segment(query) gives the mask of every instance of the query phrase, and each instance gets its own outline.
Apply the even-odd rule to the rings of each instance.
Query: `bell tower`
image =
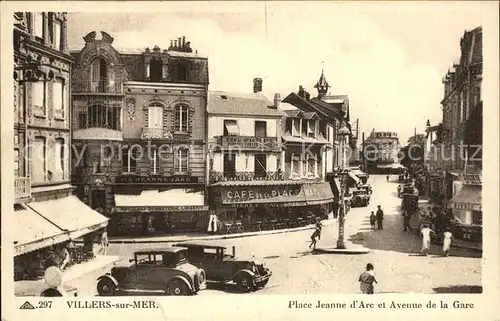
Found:
[[[314,88],[316,88],[318,92],[318,98],[322,98],[327,94],[330,87],[324,75],[324,71],[323,69],[320,77]]]

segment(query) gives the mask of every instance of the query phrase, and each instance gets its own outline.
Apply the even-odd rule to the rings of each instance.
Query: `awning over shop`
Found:
[[[334,201],[334,196],[331,189],[330,185],[326,182],[319,183],[309,183],[303,185],[307,205],[313,205],[326,204],[330,203]]]
[[[200,211],[207,211],[208,207],[205,203],[205,197],[203,192],[192,192],[186,189],[172,189],[165,191],[161,191],[156,190],[148,191],[143,191],[138,195],[129,195],[115,194],[115,212],[149,212],[153,211],[158,212]]]
[[[341,190],[340,183],[338,178],[334,178],[333,180],[333,184],[330,184],[333,186],[332,191],[334,195],[335,196],[340,197]]]
[[[482,210],[481,197],[482,188],[478,185],[464,185],[460,191],[450,200],[449,205],[450,208],[462,210],[473,210],[480,211]]]
[[[69,240],[69,234],[67,233],[32,209],[24,205],[16,204],[14,207],[14,212],[12,224],[10,227],[13,235],[14,251],[14,255],[17,256]]]
[[[393,164],[389,164],[377,165],[377,168],[381,168],[388,169],[386,168],[393,169],[402,169],[400,170],[406,169],[406,167],[399,163],[391,163]]]
[[[53,200],[30,203],[26,205],[40,214],[49,221],[65,231],[68,231],[70,239],[75,239],[89,233],[104,227],[107,225],[109,219],[92,209],[82,202],[75,196],[69,196],[62,198]]]
[[[284,207],[303,206],[307,205],[303,185],[299,184],[292,185],[260,186],[223,186],[219,187],[220,191],[221,204],[236,207],[246,207],[252,205],[258,205],[262,204],[270,207],[277,206]]]
[[[354,181],[356,185],[358,185],[362,183],[359,177],[358,177],[351,171],[349,171],[348,174],[349,178],[353,180]]]

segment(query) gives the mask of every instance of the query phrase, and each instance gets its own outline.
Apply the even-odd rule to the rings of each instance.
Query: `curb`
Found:
[[[234,234],[214,235],[207,236],[183,237],[174,238],[170,239],[148,239],[140,240],[142,239],[114,240],[110,239],[109,242],[111,244],[136,244],[167,243],[188,241],[195,240],[213,240],[228,239],[250,237],[254,236],[267,235],[278,234],[308,230],[315,227],[309,224],[308,226],[289,229],[274,230],[264,231],[250,232]]]

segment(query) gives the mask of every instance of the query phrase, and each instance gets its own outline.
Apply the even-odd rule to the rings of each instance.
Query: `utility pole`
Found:
[[[361,160],[362,167],[360,168],[365,172],[366,172],[365,155],[365,134],[366,133],[362,132],[362,137]]]

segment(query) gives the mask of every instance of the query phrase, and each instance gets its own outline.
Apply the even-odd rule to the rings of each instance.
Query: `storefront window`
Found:
[[[482,225],[482,211],[472,211],[472,224],[475,225]]]

